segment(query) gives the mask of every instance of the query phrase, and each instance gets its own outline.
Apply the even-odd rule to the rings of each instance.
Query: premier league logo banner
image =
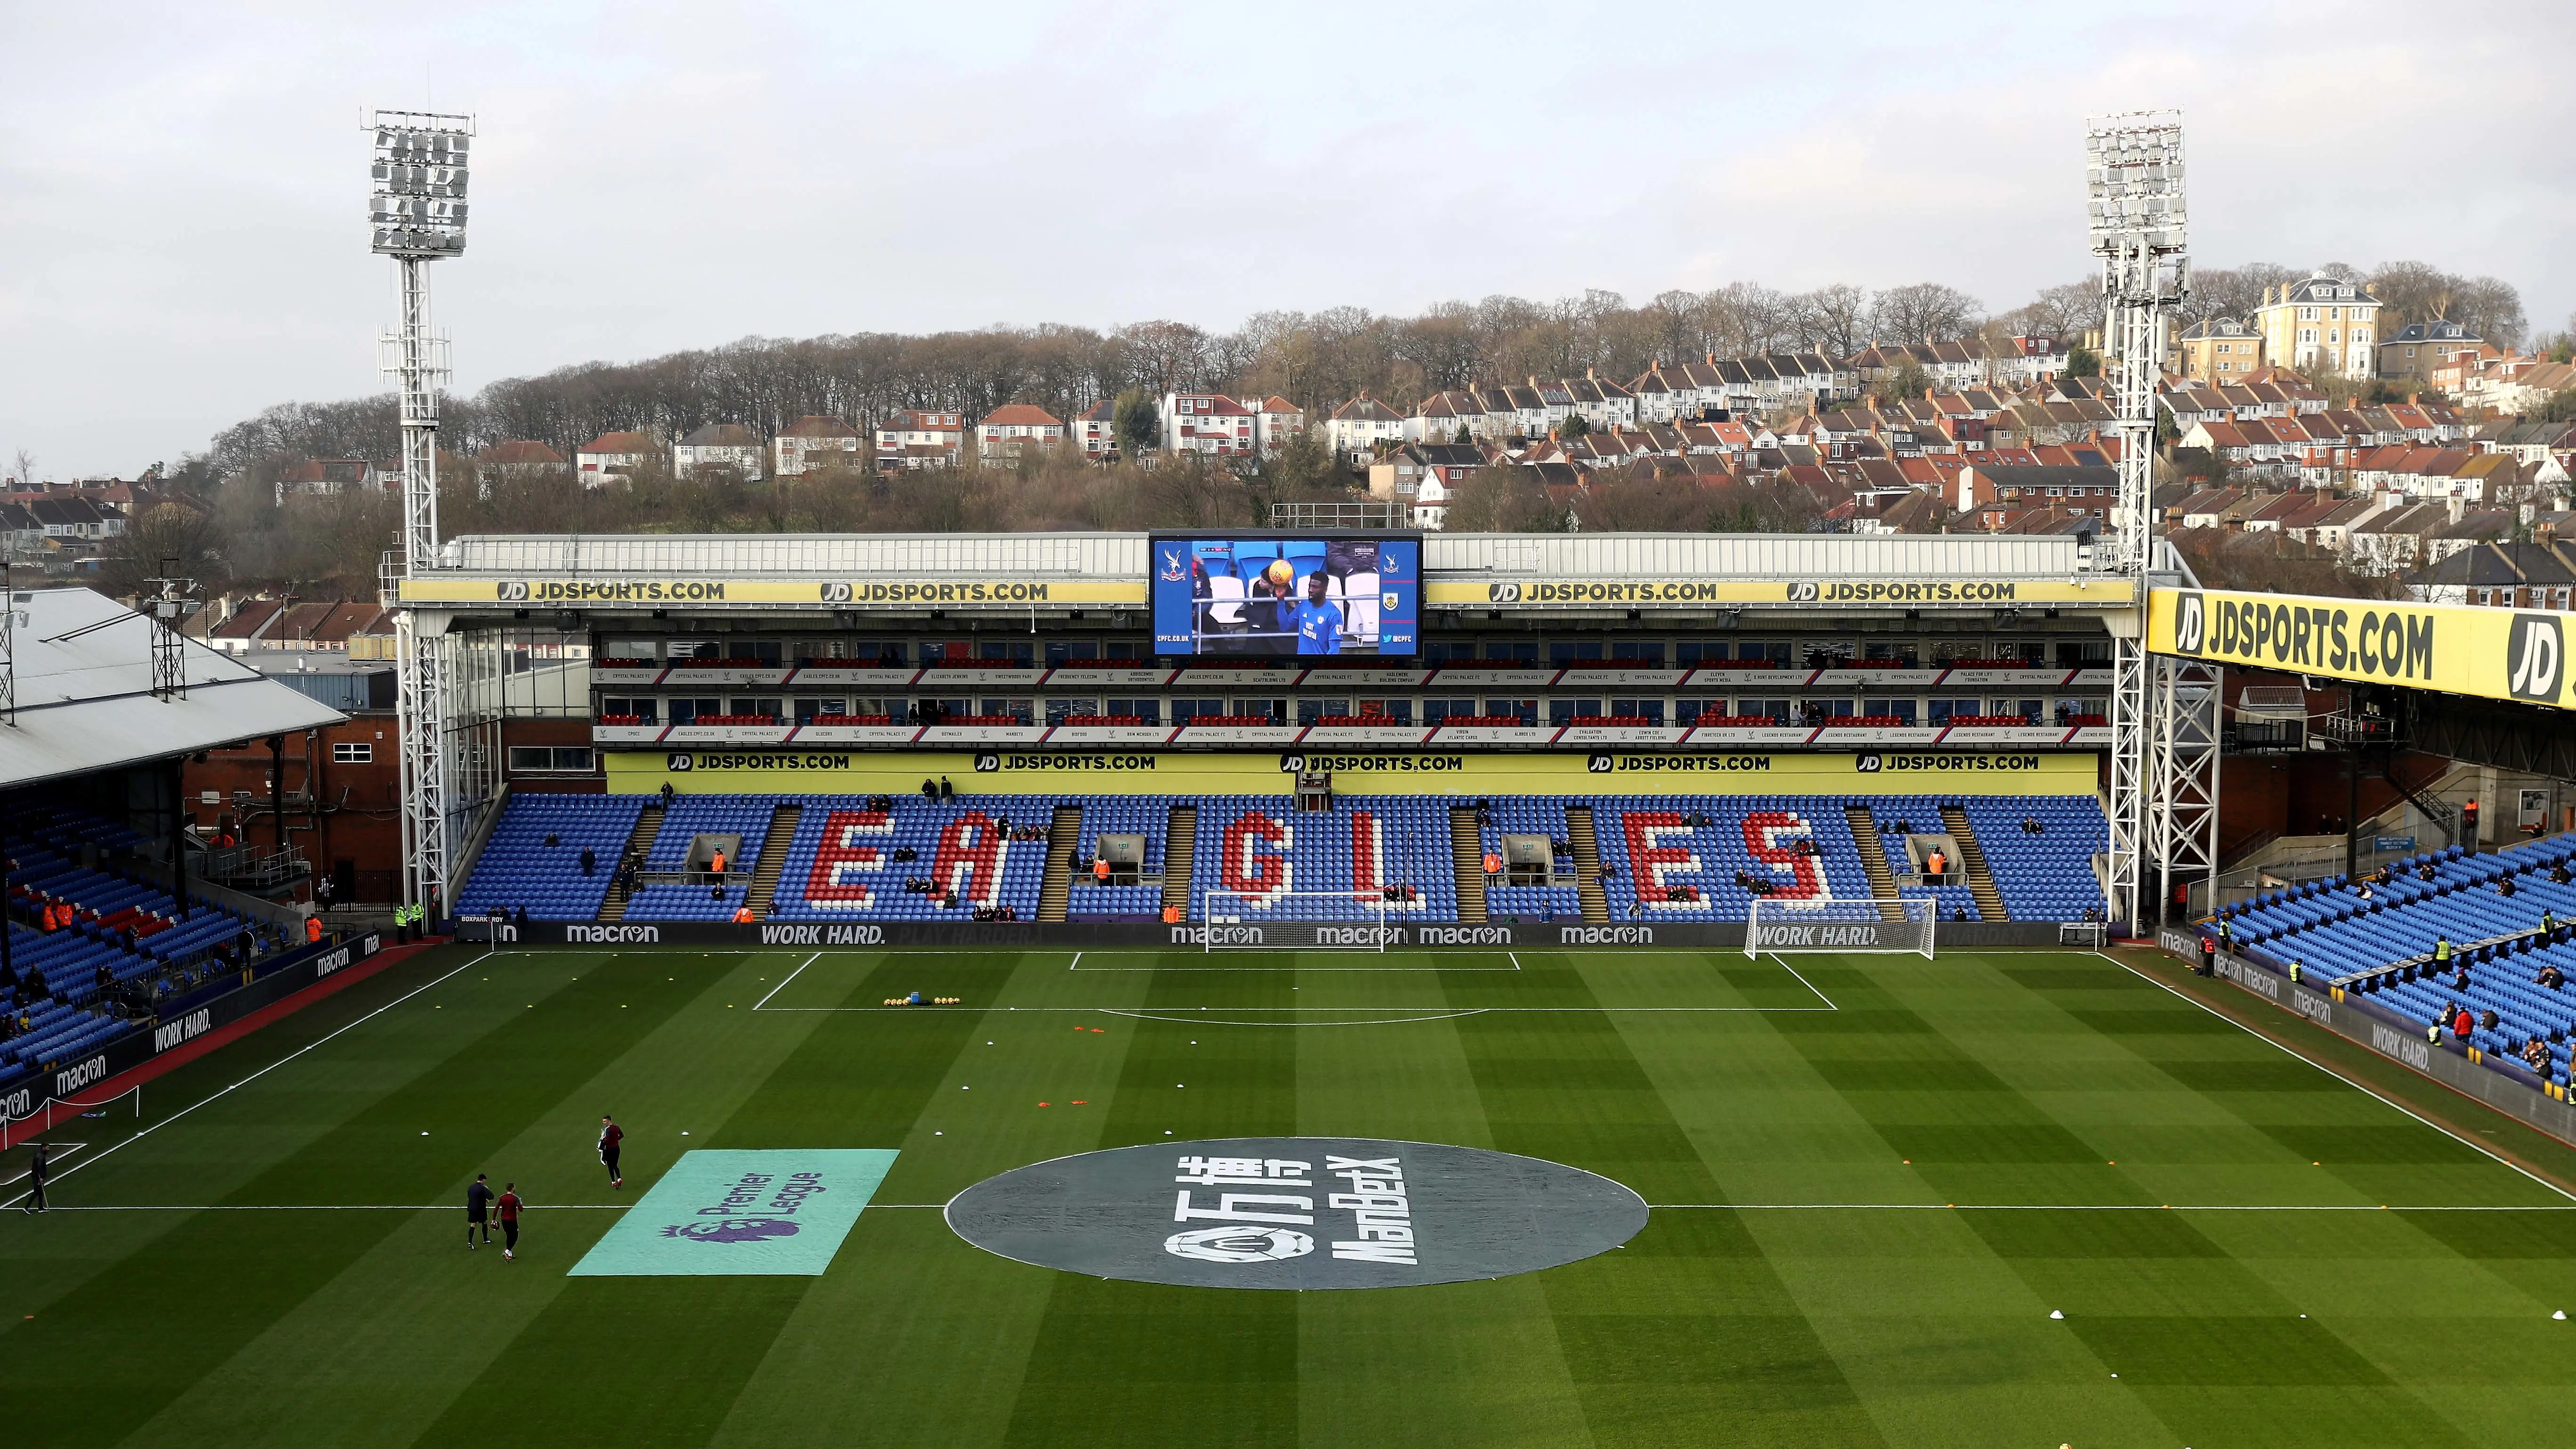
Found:
[[[898,1155],[889,1149],[702,1151],[687,1152],[570,1271],[570,1276],[672,1276],[821,1275]]]

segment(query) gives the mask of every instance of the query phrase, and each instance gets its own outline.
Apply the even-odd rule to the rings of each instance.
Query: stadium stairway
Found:
[[[636,858],[646,849],[659,831],[665,808],[657,802],[646,805],[618,858],[619,863]],[[599,917],[605,921],[622,921],[630,894],[620,877],[612,870],[612,880]]]
[[[1054,810],[1049,831],[1049,844],[1036,917],[1041,922],[1064,922],[1068,919],[1070,896],[1070,874],[1082,826],[1082,811],[1079,805],[1059,805]]]
[[[1611,918],[1607,896],[1602,884],[1600,856],[1595,833],[1593,808],[1587,805],[1569,805],[1565,812],[1569,842],[1573,848],[1577,866],[1577,888],[1583,919],[1588,922],[1608,922]]]
[[[2010,919],[1988,865],[1984,850],[1963,807],[1954,804],[1940,806],[1940,818],[1960,848],[1961,866],[1981,921],[1998,921]]]
[[[1861,805],[1846,805],[1844,811],[1873,898],[1883,902],[1895,902],[1899,894],[1880,836],[1869,808]],[[1891,904],[1880,907],[1879,913],[1882,919],[1902,919],[1902,909]]]
[[[1161,904],[1166,911],[1178,910],[1183,921],[1191,918],[1191,892],[1195,871],[1195,848],[1197,832],[1197,808],[1192,805],[1175,805],[1170,812],[1166,834],[1165,873]]]
[[[1459,920],[1468,923],[1482,923],[1488,920],[1481,834],[1473,807],[1451,807],[1449,813]]]
[[[766,920],[771,915],[777,887],[802,814],[802,805],[787,802],[779,806],[764,837],[747,903],[755,919]]]

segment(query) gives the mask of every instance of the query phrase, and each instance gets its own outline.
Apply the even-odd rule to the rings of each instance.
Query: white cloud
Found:
[[[332,4],[14,8],[0,15],[0,50],[15,61],[0,120],[0,450],[29,447],[60,473],[140,468],[271,402],[373,391],[373,334],[392,316],[386,265],[363,251],[363,105],[470,107],[481,119],[472,250],[438,269],[440,318],[455,334],[459,384],[741,337],[1174,316],[1221,328],[1259,310],[1354,304],[1393,312],[1500,291],[1547,297],[1603,285],[1638,299],[1673,285],[1954,282],[1999,308],[2085,271],[2075,154],[2087,112],[2180,104],[2190,121],[2196,253],[2208,264],[2418,258],[2513,280],[2543,327],[2576,305],[2562,255],[2576,219],[2566,91],[2546,69],[2576,35],[2562,6],[2488,7],[2460,28],[2392,4],[2169,6],[2148,45],[2130,15],[1870,3],[1815,15],[1519,5],[1255,10],[1094,3],[1084,6],[470,5],[434,13]]]

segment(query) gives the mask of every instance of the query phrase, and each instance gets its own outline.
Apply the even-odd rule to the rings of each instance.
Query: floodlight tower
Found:
[[[2190,288],[2181,117],[2177,111],[2149,111],[2095,118],[2087,123],[2086,152],[2089,233],[2100,267],[2119,453],[2113,567],[2133,581],[2136,605],[2115,625],[2108,875],[2110,913],[2140,935],[2163,906],[2174,863],[2156,841],[2174,828],[2167,792],[2155,788],[2149,770],[2168,776],[2176,766],[2176,733],[2197,734],[2187,720],[2158,720],[2157,666],[2145,650],[2146,593],[2161,543],[2151,504],[2157,397],[2169,329]],[[2204,762],[2196,742],[2185,741],[2182,754],[2215,772],[2214,736]],[[2151,857],[2160,876],[2153,903],[2143,899]],[[2210,783],[2209,827],[2215,816],[2214,773]],[[2194,696],[2189,713],[2196,720],[2202,701]]]
[[[380,335],[379,365],[400,387],[404,512],[400,565],[407,577],[434,565],[438,551],[436,454],[439,391],[448,379],[448,340],[431,328],[428,263],[461,254],[464,244],[472,116],[377,110],[366,122],[372,136],[371,250],[396,259],[401,316],[399,329]],[[404,608],[397,613],[399,763],[405,903],[445,910],[448,900],[447,763],[444,750],[448,699],[444,618]]]

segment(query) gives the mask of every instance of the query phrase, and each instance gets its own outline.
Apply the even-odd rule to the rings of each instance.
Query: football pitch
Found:
[[[1661,950],[1328,953],[443,949],[412,958],[145,1087],[145,1113],[66,1120],[50,1215],[0,1215],[0,1438],[13,1445],[1892,1445],[2430,1445],[2555,1433],[2576,1396],[2575,1198],[2477,1145],[2498,1119],[2438,1127],[2103,955],[2059,950],[1782,958]],[[1175,1286],[1031,1266],[961,1240],[942,1208],[997,1173],[1107,1148],[1251,1137],[1353,1137],[1490,1149],[1599,1173],[1644,1199],[1646,1224],[1620,1246],[1543,1270],[1422,1286],[1298,1292]],[[884,1176],[817,1270],[722,1276],[625,1271],[593,1248],[691,1151],[870,1160]],[[530,1204],[517,1261],[463,1242],[463,1192],[480,1171]],[[625,1126],[624,1188],[613,1192],[592,1148],[603,1112]]]

